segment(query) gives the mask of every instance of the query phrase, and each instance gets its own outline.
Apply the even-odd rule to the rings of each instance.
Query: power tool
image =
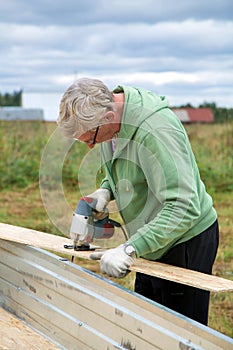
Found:
[[[78,203],[73,215],[70,231],[70,236],[73,240],[73,246],[65,246],[65,248],[74,248],[74,250],[90,250],[91,248],[90,244],[94,238],[101,239],[111,238],[114,233],[114,227],[121,227],[127,241],[127,236],[125,232],[120,223],[109,218],[108,210],[105,207],[105,214],[103,219],[99,220],[95,219],[93,214],[97,213],[96,209],[97,199],[85,196],[81,198]]]

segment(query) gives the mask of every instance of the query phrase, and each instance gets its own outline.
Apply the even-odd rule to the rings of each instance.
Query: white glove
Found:
[[[99,212],[105,211],[104,210],[108,204],[110,200],[111,195],[109,190],[108,189],[100,188],[94,192],[86,196],[89,197],[97,199],[97,202],[96,209]]]
[[[100,262],[100,268],[102,273],[106,274],[111,277],[120,278],[125,277],[128,272],[129,267],[134,263],[136,256],[135,250],[134,250],[133,246],[132,246],[128,244],[123,244],[113,249],[110,249],[103,253]],[[100,253],[96,252],[98,253],[92,253],[90,256],[91,259],[95,260],[100,258]],[[130,253],[127,254],[127,250],[130,246]]]

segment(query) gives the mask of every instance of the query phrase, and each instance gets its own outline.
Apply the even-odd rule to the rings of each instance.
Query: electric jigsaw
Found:
[[[99,213],[96,211],[97,199],[89,197],[82,197],[79,201],[73,215],[70,231],[70,236],[73,240],[73,246],[74,250],[90,250],[91,248],[90,244],[94,238],[99,239],[104,239],[113,237],[115,227],[121,227],[127,240],[126,234],[121,225],[121,224],[109,218],[108,210],[105,208],[104,214],[104,218],[99,220],[95,218],[95,213]]]

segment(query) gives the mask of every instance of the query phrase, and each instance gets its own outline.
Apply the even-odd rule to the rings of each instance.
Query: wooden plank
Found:
[[[0,223],[0,238],[3,239],[13,241],[24,244],[26,244],[41,248],[46,249],[65,254],[76,256],[82,255],[82,252],[78,252],[64,248],[64,245],[71,245],[74,243],[71,239],[64,237],[46,233],[26,228],[7,224],[3,223]],[[92,245],[91,248],[98,248],[99,246]]]
[[[190,270],[169,265],[150,261],[143,259],[136,259],[135,265],[131,266],[131,271],[142,272],[142,273],[183,284],[217,293],[228,291],[233,291],[233,281],[223,278],[217,276],[204,274],[196,271]],[[70,245],[73,243],[70,239],[42,232],[20,227],[13,226],[8,224],[0,223],[0,239],[9,240],[42,248],[60,253],[85,259],[90,259],[90,252],[75,251],[64,248],[64,244]]]
[[[157,262],[151,262],[147,260],[137,259],[136,263],[131,267],[131,271],[135,271],[150,275],[175,282],[187,285],[201,289],[216,293],[223,292],[233,292],[233,281],[216,276],[202,273],[192,270],[190,270]]]
[[[2,265],[0,269],[3,281],[13,280],[15,291],[10,290],[7,304],[18,310],[20,316],[31,322],[36,322],[45,327],[44,331],[53,330],[56,334],[60,334],[59,325],[46,321],[45,317],[49,317],[50,321],[58,318],[42,306],[46,303],[51,303],[52,310],[63,308],[62,312],[73,318],[81,318],[81,322],[92,327],[96,326],[98,331],[105,329],[108,335],[117,336],[121,339],[130,339],[132,344],[138,344],[138,332],[142,342],[145,335],[147,340],[152,339],[152,343],[157,339],[156,332],[148,328],[147,333],[145,326],[139,324],[139,318],[150,324],[154,324],[170,333],[174,333],[184,339],[189,340],[200,348],[213,350],[226,349],[233,349],[233,340],[229,344],[229,338],[201,325],[155,303],[102,278],[68,261],[62,261],[59,257],[40,249],[1,240],[0,258]],[[19,295],[32,293],[32,298],[37,298],[36,307]],[[158,335],[163,341],[164,333]],[[125,334],[126,330],[130,334],[129,338]],[[76,341],[73,336],[71,343]],[[146,347],[138,347],[150,349],[146,344]],[[135,322],[133,315],[138,322]],[[6,292],[8,287],[4,287]],[[14,292],[14,300],[12,298]]]
[[[62,348],[52,343],[41,335],[36,332],[31,328],[20,320],[2,308],[0,308],[0,330],[1,336],[0,345],[0,349],[8,350],[12,349],[37,350],[57,350]]]

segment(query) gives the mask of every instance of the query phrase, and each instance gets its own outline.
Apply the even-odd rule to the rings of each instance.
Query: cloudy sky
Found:
[[[203,101],[216,102],[218,106],[233,107],[233,0],[113,0],[33,0],[2,0],[0,7],[0,92],[11,92],[22,88],[25,93],[62,93],[77,77],[84,76],[99,78],[112,88],[119,84],[132,85],[146,88],[168,97],[172,106],[190,102],[195,106]]]

